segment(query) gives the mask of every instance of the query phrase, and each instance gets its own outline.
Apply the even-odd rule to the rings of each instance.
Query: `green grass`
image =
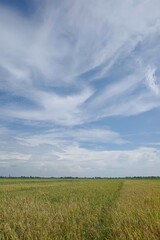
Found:
[[[31,239],[36,240],[62,240],[87,240],[98,239],[103,240],[140,239],[160,239],[160,180],[110,180],[104,179],[88,180],[42,180],[30,179],[26,180],[14,179],[2,179],[0,182],[0,240],[20,239],[27,240]]]

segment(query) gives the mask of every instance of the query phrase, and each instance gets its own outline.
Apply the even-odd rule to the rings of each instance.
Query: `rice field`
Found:
[[[160,239],[160,180],[151,180],[105,179],[42,179],[23,179],[0,179],[0,240],[33,240],[90,240],[94,239],[107,240],[136,239],[149,240]]]

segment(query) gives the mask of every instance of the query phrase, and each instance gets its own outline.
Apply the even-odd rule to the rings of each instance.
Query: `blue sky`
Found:
[[[77,176],[82,177],[105,176],[110,177],[159,175],[160,171],[160,74],[159,64],[160,60],[160,0],[114,0],[75,0],[62,1],[52,0],[0,0],[0,114],[0,175],[9,176],[33,175],[40,176]]]

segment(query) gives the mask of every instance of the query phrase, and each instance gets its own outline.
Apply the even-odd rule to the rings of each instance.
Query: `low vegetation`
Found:
[[[116,207],[112,213],[112,225],[114,228],[114,237],[111,239],[124,239],[147,240],[151,240],[160,239],[160,180],[129,180],[125,182],[119,198],[117,202]]]
[[[160,180],[144,180],[116,179],[112,180],[106,179],[76,179],[55,179],[45,180],[37,179],[0,179],[0,240],[33,240],[73,240],[94,240],[98,239],[102,240],[141,239],[160,239]]]

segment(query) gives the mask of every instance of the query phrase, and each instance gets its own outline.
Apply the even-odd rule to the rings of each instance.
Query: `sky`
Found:
[[[155,176],[160,175],[160,31],[160,0],[154,0],[59,0],[0,0],[0,151],[0,176],[22,176],[59,177],[63,176],[82,177],[96,177]]]

